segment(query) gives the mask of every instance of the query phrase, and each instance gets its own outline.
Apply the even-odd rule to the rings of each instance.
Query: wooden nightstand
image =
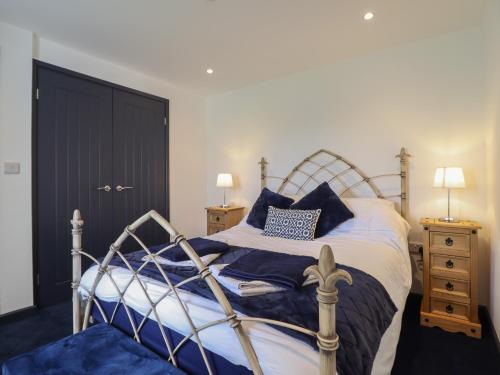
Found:
[[[216,206],[206,208],[207,212],[207,231],[208,235],[216,233],[230,228],[239,223],[243,217],[244,207],[239,207],[237,206],[224,208]]]
[[[469,336],[477,338],[481,338],[481,325],[478,319],[478,231],[481,227],[478,223],[471,221],[463,221],[452,223],[441,222],[437,219],[431,218],[423,218],[420,222],[424,229],[423,242],[423,261],[424,265],[423,274],[423,297],[420,314],[420,325],[431,327],[437,326],[449,332],[462,332]]]

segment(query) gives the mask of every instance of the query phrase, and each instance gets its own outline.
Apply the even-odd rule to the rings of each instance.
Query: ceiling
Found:
[[[0,20],[32,31],[38,35],[108,60],[134,69],[206,95],[218,93],[357,56],[381,49],[479,24],[482,18],[485,0],[139,0],[0,0]],[[370,9],[376,16],[370,21],[363,21],[363,14]],[[205,70],[210,67],[214,69],[214,74],[208,75]]]

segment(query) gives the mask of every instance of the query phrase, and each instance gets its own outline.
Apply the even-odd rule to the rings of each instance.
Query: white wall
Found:
[[[0,23],[0,163],[7,161],[16,161],[21,163],[21,173],[17,175],[3,175],[3,164],[0,168],[0,314],[32,305],[32,260],[31,205],[31,111],[32,33]]]
[[[494,325],[497,332],[500,332],[500,162],[499,164],[500,156],[500,23],[497,21],[500,16],[500,1],[493,0],[489,2],[486,14],[485,27],[487,47],[486,51],[488,79],[487,91],[488,95],[487,100],[487,125],[488,127],[486,136],[487,142],[489,182],[488,207],[489,219],[492,227],[491,240],[491,262],[490,275],[491,293],[490,314]]]
[[[403,145],[413,156],[410,163],[410,213],[415,239],[419,232],[418,219],[424,216],[443,216],[446,212],[446,192],[432,187],[433,175],[436,167],[446,165],[464,167],[468,187],[464,191],[453,193],[452,215],[478,220],[484,225],[481,235],[480,302],[489,303],[489,272],[488,251],[489,225],[486,212],[485,128],[484,113],[485,92],[484,87],[484,42],[481,28],[474,28],[383,51],[321,68],[262,83],[221,95],[210,97],[207,101],[207,203],[220,202],[221,192],[215,186],[216,172],[229,171],[239,179],[239,185],[230,192],[231,201],[249,206],[259,193],[259,169],[257,162],[262,155],[270,161],[270,174],[283,176],[296,164],[306,156],[320,148],[330,149],[344,156],[370,175],[397,171],[398,165],[394,156]]]
[[[171,220],[178,230],[189,236],[196,236],[205,233],[204,211],[206,184],[204,157],[203,98],[178,88],[164,81],[140,73],[114,63],[97,58],[45,39],[34,38],[33,33],[0,23],[0,161],[21,161],[21,175],[0,175],[0,315],[5,313],[32,305],[33,301],[32,288],[31,199],[31,132],[32,58],[37,59],[99,78],[170,99],[170,184]]]

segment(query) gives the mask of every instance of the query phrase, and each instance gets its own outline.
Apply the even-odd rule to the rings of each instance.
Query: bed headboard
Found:
[[[396,156],[399,160],[400,168],[399,172],[384,174],[368,177],[356,166],[343,157],[331,151],[321,149],[307,157],[290,171],[286,177],[268,176],[267,169],[268,162],[263,156],[259,162],[261,169],[261,189],[268,187],[269,180],[278,180],[277,193],[291,195],[304,195],[311,191],[320,184],[326,181],[339,196],[364,197],[375,197],[387,199],[399,199],[401,215],[406,219],[408,215],[409,203],[408,164],[410,155],[403,146]],[[375,182],[378,178],[397,177],[400,181],[400,192],[396,194],[384,194]]]

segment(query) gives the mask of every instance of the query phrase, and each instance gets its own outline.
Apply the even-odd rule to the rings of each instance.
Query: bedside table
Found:
[[[481,338],[481,326],[478,319],[478,287],[477,283],[478,275],[478,231],[481,227],[478,223],[471,221],[461,221],[452,223],[442,222],[433,218],[423,218],[420,222],[424,229],[423,240],[423,285],[423,297],[420,314],[420,325],[431,327],[437,326],[449,332],[462,332],[469,336],[477,338]]]
[[[244,215],[243,216],[244,207],[237,206],[224,208],[216,206],[206,208],[207,212],[207,233],[208,235],[216,233],[230,228],[234,226],[240,222]]]

